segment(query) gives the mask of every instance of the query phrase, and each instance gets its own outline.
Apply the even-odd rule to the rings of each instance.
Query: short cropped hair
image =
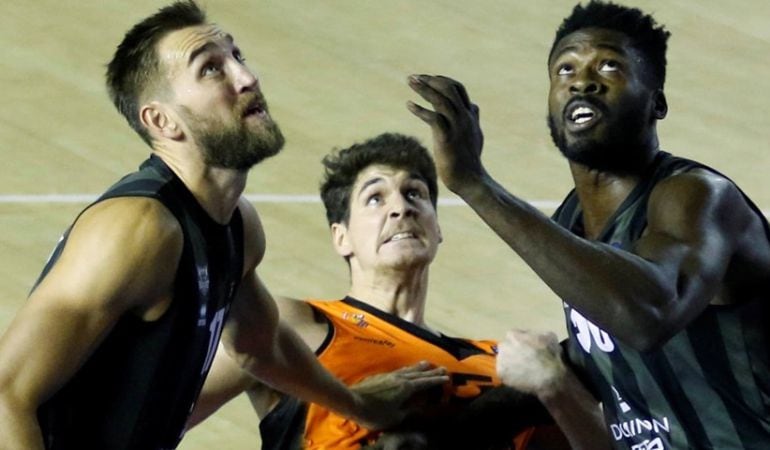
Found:
[[[642,53],[646,61],[650,63],[651,74],[656,87],[662,89],[664,85],[666,76],[666,62],[667,41],[671,33],[658,25],[651,15],[644,13],[639,9],[597,0],[592,0],[584,6],[577,4],[570,15],[564,19],[557,31],[549,55],[549,63],[558,42],[566,36],[576,31],[587,28],[601,28],[621,32],[630,38],[632,46]]]
[[[431,202],[436,207],[438,195],[437,175],[435,165],[427,149],[418,142],[415,138],[395,133],[385,133],[361,143],[357,143],[348,148],[334,151],[321,160],[326,170],[319,190],[324,204],[329,225],[336,223],[347,223],[349,219],[351,192],[358,176],[363,170],[372,165],[380,165],[408,171],[424,181],[427,185]]]
[[[162,81],[160,74],[160,64],[156,46],[159,41],[169,33],[187,27],[206,24],[206,14],[193,0],[179,1],[160,9],[153,15],[146,18],[132,27],[125,35],[122,41],[118,46],[112,60],[107,64],[106,82],[110,98],[119,112],[125,117],[129,124],[142,138],[147,144],[151,145],[151,136],[139,119],[139,110],[141,97],[150,88],[159,86]]]

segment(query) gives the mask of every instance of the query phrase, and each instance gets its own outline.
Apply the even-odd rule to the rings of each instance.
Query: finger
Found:
[[[452,89],[447,89],[444,82],[437,81],[437,77],[433,77],[428,75],[411,75],[408,80],[409,86],[424,99],[432,104],[437,113],[445,115],[456,115],[457,111],[462,107],[461,100],[457,97],[457,93]]]
[[[447,374],[447,370],[443,367],[436,367],[429,370],[413,371],[407,371],[399,374],[402,378],[407,379],[413,379],[426,378],[440,376]]]
[[[443,385],[451,380],[447,374],[442,375],[428,376],[409,380],[405,386],[405,390],[406,398],[417,392],[437,386]]]
[[[433,126],[437,121],[438,114],[431,110],[422,107],[411,101],[407,101],[407,108],[416,116],[428,124],[428,125]]]
[[[448,120],[443,116],[435,112],[422,107],[408,100],[407,104],[407,108],[415,115],[429,125],[434,132],[441,136],[441,139],[447,139],[450,134],[450,126]]]
[[[432,76],[427,76],[423,75],[419,78],[438,92],[451,100],[453,104],[466,109],[470,108],[471,103],[469,99],[466,91],[463,85],[454,79],[442,75]]]
[[[456,81],[446,77],[441,77],[446,79],[453,87],[455,94],[465,108],[470,109],[474,111],[473,107],[476,107],[475,111],[477,114],[478,108],[476,105],[472,104],[470,100],[465,87],[460,83]]]

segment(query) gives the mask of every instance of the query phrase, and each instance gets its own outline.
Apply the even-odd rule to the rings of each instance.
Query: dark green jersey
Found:
[[[241,277],[243,262],[243,228],[240,212],[236,211],[229,225],[220,225],[210,218],[178,177],[158,158],[153,156],[142,165],[139,171],[127,176],[106,192],[97,202],[116,197],[134,196],[154,198],[161,202],[178,220],[184,235],[183,251],[178,265],[156,268],[176,273],[172,303],[160,319],[148,323],[130,314],[124,315],[76,374],[50,399],[39,408],[38,416],[47,449],[157,450],[175,448],[183,432],[186,421],[208,372],[229,307]],[[67,243],[68,231],[58,245],[40,278],[44,278]]]
[[[567,345],[569,359],[590,382],[603,404],[606,421],[615,448],[635,450],[734,449],[770,449],[770,371],[769,358],[770,292],[765,302],[746,302],[728,306],[710,305],[689,325],[659,348],[648,352],[635,351],[596,326],[569,305],[569,299],[563,299],[569,336]],[[650,173],[633,191],[617,211],[599,240],[621,249],[630,250],[646,226],[647,201],[655,185],[666,177],[696,168],[710,169],[698,163],[660,152]],[[553,216],[559,224],[579,235],[583,236],[581,207],[573,190]],[[751,204],[764,223],[770,241],[770,228],[759,210]]]

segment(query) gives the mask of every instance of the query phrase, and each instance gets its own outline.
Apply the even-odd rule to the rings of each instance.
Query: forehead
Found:
[[[205,24],[196,26],[184,28],[170,32],[159,41],[157,48],[160,61],[170,67],[186,66],[191,62],[190,59],[200,50],[209,46],[222,48],[233,45],[233,40],[232,36],[224,31],[218,26],[214,24]]]
[[[373,164],[360,171],[356,178],[353,189],[356,192],[370,185],[379,182],[400,182],[408,180],[416,180],[423,181],[418,176],[407,170],[391,166],[379,164]]]
[[[585,28],[576,31],[565,36],[554,46],[550,62],[554,61],[561,55],[567,52],[576,52],[602,50],[610,51],[621,54],[630,54],[636,52],[632,46],[630,38],[624,33],[614,30],[599,28]]]

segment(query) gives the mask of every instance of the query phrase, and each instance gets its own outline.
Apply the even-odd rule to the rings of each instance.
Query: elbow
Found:
[[[619,337],[624,343],[636,351],[644,353],[654,351],[659,349],[671,339],[681,327],[677,326],[676,321],[672,316],[669,308],[653,307],[649,307],[634,318],[629,320],[629,325]]]

